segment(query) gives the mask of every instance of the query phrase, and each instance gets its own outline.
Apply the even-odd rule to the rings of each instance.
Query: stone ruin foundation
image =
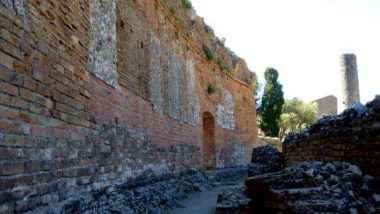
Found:
[[[283,153],[279,153],[276,149],[270,146],[255,148],[252,153],[252,161],[248,168],[249,177],[245,182],[245,187],[240,187],[233,190],[227,190],[219,193],[217,213],[380,213],[380,176],[379,172],[380,156],[380,95],[365,105],[356,105],[335,116],[324,116],[315,123],[306,128],[300,133],[290,133],[283,143]]]

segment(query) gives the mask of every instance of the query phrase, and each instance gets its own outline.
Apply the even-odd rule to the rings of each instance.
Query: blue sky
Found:
[[[226,45],[237,54],[245,59],[250,69],[258,75],[260,81],[263,81],[263,72],[267,66],[276,68],[280,74],[280,81],[284,85],[285,98],[297,97],[309,101],[332,94],[341,99],[341,83],[339,73],[339,55],[343,53],[353,53],[357,55],[361,101],[365,102],[374,98],[375,94],[380,94],[380,0],[230,0],[191,0],[199,16],[203,16],[208,24],[213,27],[217,35],[226,38]]]

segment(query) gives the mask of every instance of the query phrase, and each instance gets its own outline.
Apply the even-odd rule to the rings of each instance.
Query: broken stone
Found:
[[[309,169],[311,170],[306,171],[306,174],[311,177],[314,177],[315,171],[314,169]]]
[[[336,170],[336,168],[333,164],[329,163],[325,165],[323,169],[323,170],[334,173]]]
[[[335,184],[339,182],[339,178],[337,176],[333,175],[331,175],[329,179],[331,183],[332,182],[334,184]]]
[[[360,177],[362,177],[362,173],[358,166],[354,165],[352,165],[349,167],[349,171],[354,175]]]
[[[355,208],[351,208],[349,211],[350,214],[359,214],[358,210]]]
[[[371,176],[367,176],[366,179],[360,177],[361,173],[360,168],[349,163],[343,162],[326,163],[318,162],[303,162],[284,169],[278,172],[256,176],[246,182],[248,192],[247,195],[257,197],[251,199],[260,201],[259,196],[254,191],[261,188],[258,186],[252,186],[263,180],[269,185],[271,190],[278,195],[276,198],[281,198],[297,213],[372,213],[376,199],[380,204],[380,195],[373,196],[369,191],[373,191],[373,187],[369,184],[365,183],[364,180],[371,180]],[[268,193],[259,193],[265,195],[271,195]],[[265,201],[270,199],[261,199]],[[255,184],[254,180],[258,181]]]
[[[357,111],[359,117],[360,116],[362,115],[368,110],[367,107],[359,102],[355,102],[351,105],[351,109],[355,109],[353,110]]]
[[[351,199],[355,199],[355,195],[353,191],[351,189],[349,192],[349,196]]]
[[[267,146],[258,147],[253,149],[252,152],[251,164],[249,165],[248,176],[253,176],[266,173],[273,172],[280,170],[282,166],[282,162],[281,153],[275,148],[271,145],[265,145]]]
[[[374,177],[369,175],[365,175],[363,178],[363,182],[364,182],[368,184],[372,184],[373,180],[374,182]]]
[[[380,203],[380,195],[378,194],[374,194],[373,197],[374,201],[378,204]]]

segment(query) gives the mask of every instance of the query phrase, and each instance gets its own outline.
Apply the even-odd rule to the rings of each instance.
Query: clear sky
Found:
[[[364,103],[374,98],[375,94],[380,94],[380,0],[191,0],[198,14],[205,18],[206,23],[213,27],[218,37],[226,37],[226,45],[239,56],[245,59],[250,69],[258,75],[259,81],[263,82],[263,72],[267,66],[276,68],[280,74],[280,82],[284,85],[285,98],[299,97],[304,100],[309,101],[329,95],[334,95],[340,99],[341,95],[341,89],[339,55],[343,53],[353,53],[357,56],[361,101]]]

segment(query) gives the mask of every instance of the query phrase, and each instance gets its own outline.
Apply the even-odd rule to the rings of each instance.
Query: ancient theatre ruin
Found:
[[[116,191],[117,187],[145,176],[169,175],[194,170],[224,168],[248,163],[257,138],[256,112],[252,84],[255,80],[254,74],[249,71],[245,62],[225,47],[210,31],[209,27],[195,14],[194,10],[184,7],[181,1],[167,0],[111,0],[33,1],[21,0],[5,1],[0,2],[0,157],[0,213],[9,213],[31,211],[39,212],[49,205],[59,210],[71,209],[66,202],[75,201],[77,212],[83,200],[78,198],[87,194]],[[92,209],[91,203],[87,203],[86,209]]]

